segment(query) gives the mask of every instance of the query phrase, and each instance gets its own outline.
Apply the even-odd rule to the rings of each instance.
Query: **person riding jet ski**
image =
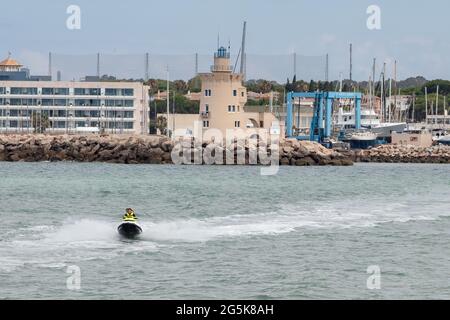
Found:
[[[142,233],[142,229],[136,222],[138,218],[137,217],[133,209],[127,207],[126,212],[123,216],[123,220],[121,225],[119,225],[118,230],[119,234],[127,238],[133,239],[135,238]]]
[[[127,207],[126,212],[123,216],[123,221],[136,221],[138,219],[133,209],[132,208],[128,208]]]

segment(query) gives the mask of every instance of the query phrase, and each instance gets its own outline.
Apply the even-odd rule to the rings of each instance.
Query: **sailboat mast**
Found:
[[[439,123],[437,121],[438,112],[439,98],[439,85],[437,85],[436,92],[436,99],[435,116],[434,122],[435,124]]]
[[[169,84],[169,68],[167,65],[167,82],[166,87],[167,85],[166,92],[166,97],[167,103],[166,108],[167,106],[167,136],[170,136],[169,129],[169,123],[170,105],[170,101]]]
[[[428,91],[426,86],[425,89],[425,124],[428,124]]]
[[[384,89],[385,83],[385,73],[386,63],[384,63],[383,68],[381,80],[381,117],[383,122],[384,122],[386,117],[385,102],[385,87]]]
[[[389,80],[389,99],[388,112],[388,116],[389,124],[391,121],[391,113],[392,109],[391,111],[392,101],[392,75],[391,78]]]
[[[394,99],[394,111],[396,114],[397,108],[397,92],[396,94],[397,88],[397,62],[395,59],[394,66],[394,89],[395,87],[394,94],[395,92]]]

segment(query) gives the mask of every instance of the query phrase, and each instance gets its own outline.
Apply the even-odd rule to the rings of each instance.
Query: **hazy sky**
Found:
[[[163,0],[130,0],[126,1],[108,0],[16,0],[2,1],[0,25],[0,57],[6,56],[9,51],[24,64],[31,68],[33,73],[47,73],[47,52],[82,55],[100,52],[111,54],[142,54],[148,51],[152,54],[178,56],[180,64],[166,62],[176,75],[177,65],[186,65],[185,57],[194,53],[211,54],[217,47],[217,34],[220,33],[221,44],[227,46],[230,39],[232,52],[237,53],[240,45],[243,19],[247,21],[247,51],[250,77],[270,77],[280,80],[292,75],[290,64],[293,51],[298,54],[297,78],[309,78],[315,73],[324,75],[323,58],[316,57],[330,54],[330,78],[337,79],[341,72],[348,78],[348,44],[354,43],[354,79],[365,80],[369,77],[373,57],[379,60],[378,69],[385,60],[391,73],[392,60],[398,59],[398,78],[421,75],[427,78],[450,78],[450,18],[450,0],[368,0],[302,0]],[[66,26],[67,15],[66,10],[71,3],[81,8],[81,30],[69,30]],[[381,9],[381,30],[369,30],[366,25],[368,16],[366,12],[368,5],[378,5]],[[163,67],[151,61],[150,76],[160,75]],[[252,54],[268,56],[262,59],[250,61]],[[95,59],[90,59],[90,69],[95,75]],[[189,71],[183,71],[179,77],[189,77]],[[302,58],[302,56],[312,56],[317,58]],[[136,56],[131,56],[130,60],[137,60]],[[66,75],[70,70],[61,70]],[[189,65],[194,61],[189,58]]]

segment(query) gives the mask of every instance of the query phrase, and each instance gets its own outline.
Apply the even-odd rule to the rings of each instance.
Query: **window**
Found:
[[[105,91],[105,95],[108,96],[116,96],[117,94],[117,89],[106,88]]]
[[[264,121],[260,121],[260,128],[264,128]]]
[[[240,121],[235,121],[235,126],[236,128],[240,127]]]
[[[209,111],[209,106],[207,103],[205,106],[205,112],[208,113]]]
[[[237,96],[237,90],[233,90],[233,96]]]
[[[209,126],[209,121],[203,121],[203,126],[204,128],[208,128]]]
[[[99,95],[101,94],[101,90],[98,88],[75,88],[74,93],[76,95]]]
[[[236,111],[235,106],[234,104],[232,107],[232,112],[235,112]]]
[[[16,87],[12,87],[11,90],[11,94],[16,94],[33,95],[37,95],[37,88],[28,88]]]
[[[122,95],[125,96],[133,96],[134,94],[134,90],[132,89],[122,89]]]
[[[228,105],[228,112],[231,112],[231,105]]]
[[[54,116],[57,117],[66,117],[66,110],[55,110],[54,112]]]
[[[211,90],[210,89],[206,89],[205,92],[205,96],[211,96],[212,94]]]
[[[68,95],[69,93],[69,89],[67,88],[42,88],[42,95]]]
[[[5,87],[0,87],[0,94],[5,94],[6,90],[5,91]]]
[[[76,99],[75,102],[75,106],[100,106],[100,100],[94,99]]]
[[[10,105],[14,105],[29,106],[38,106],[37,99],[23,99],[11,98],[10,101]]]
[[[133,124],[135,123],[131,122],[124,122],[123,125],[124,125],[123,128],[126,129],[133,129]]]
[[[45,106],[66,106],[67,104],[67,100],[65,99],[42,99],[42,105]]]
[[[244,92],[242,90],[241,95],[243,98],[244,96]]]

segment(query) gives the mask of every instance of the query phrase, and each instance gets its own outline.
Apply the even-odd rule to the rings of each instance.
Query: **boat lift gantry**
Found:
[[[335,99],[351,99],[355,100],[355,129],[361,129],[361,104],[362,94],[359,92],[324,92],[318,91],[316,92],[288,92],[287,97],[286,136],[292,138],[296,138],[300,140],[306,140],[315,141],[323,144],[327,139],[331,138],[332,130],[333,103]],[[293,131],[293,103],[295,98],[307,98],[314,99],[313,117],[311,123],[309,136],[294,136]]]

